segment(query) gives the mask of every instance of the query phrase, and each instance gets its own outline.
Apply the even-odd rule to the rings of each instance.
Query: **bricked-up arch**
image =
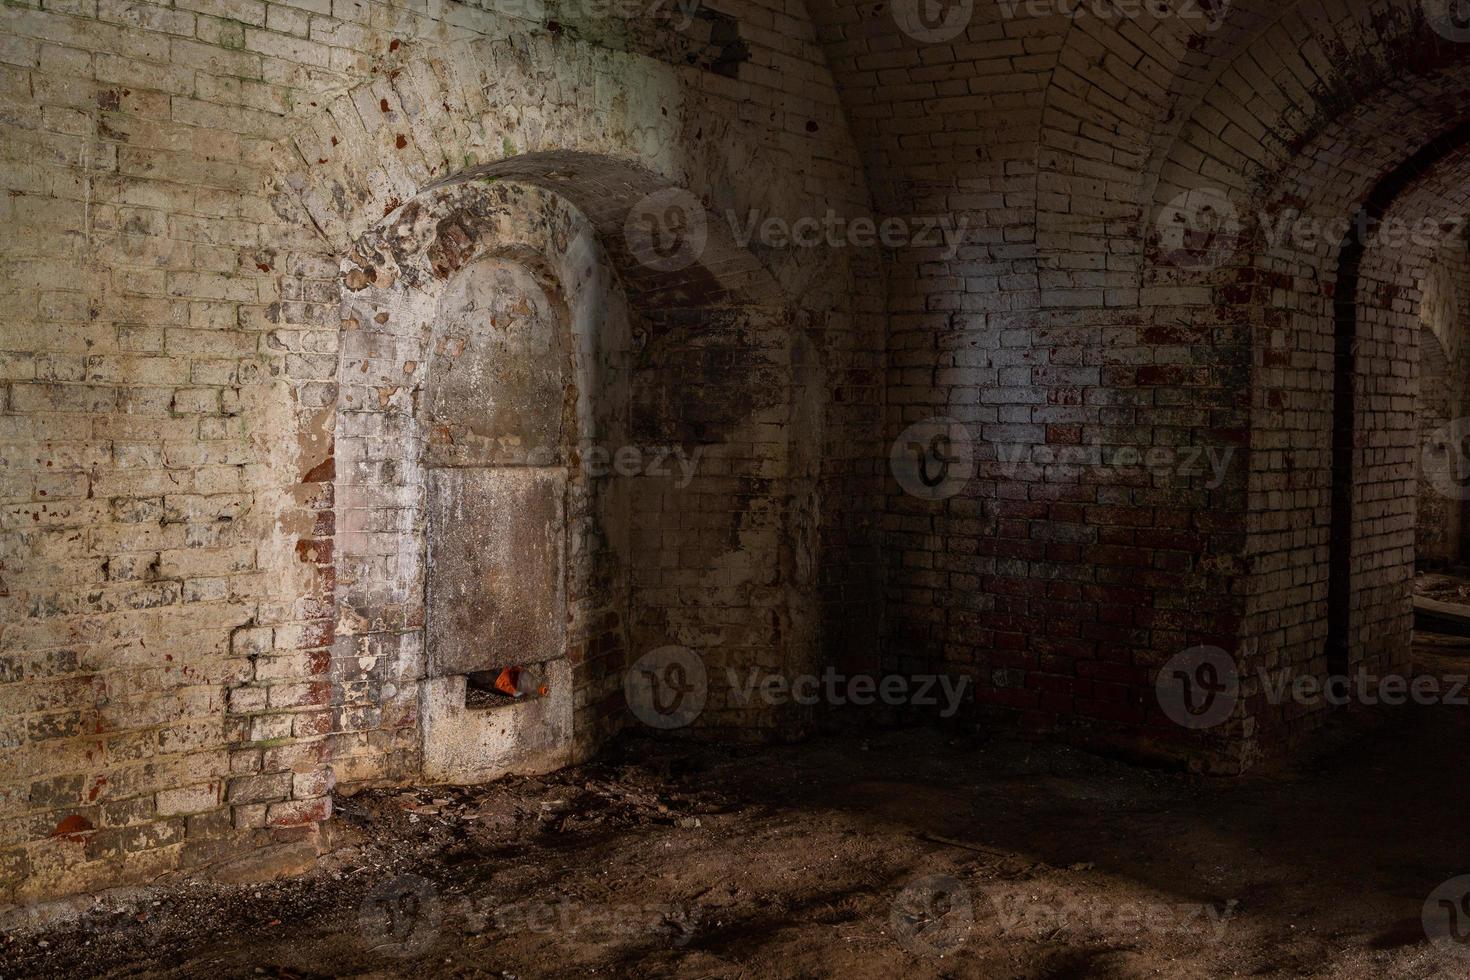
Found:
[[[534,272],[543,293],[564,310],[565,345],[572,347],[568,401],[574,405],[572,432],[540,449],[569,464],[568,451],[605,439],[626,440],[631,332],[627,301],[585,220],[561,201],[534,188],[481,181],[452,184],[417,196],[357,242],[343,263],[342,345],[336,434],[338,637],[333,660],[334,684],[343,689],[366,688],[361,721],[347,715],[339,722],[342,731],[375,731],[356,745],[346,741],[332,762],[344,781],[411,779],[419,774],[419,680],[425,676],[424,613],[426,562],[427,455],[436,441],[427,403],[438,379],[429,376],[447,343],[454,343],[438,320],[440,298],[459,270],[502,257]],[[627,579],[608,569],[627,548],[625,524],[606,512],[617,504],[593,493],[585,480],[569,480],[567,507],[568,553],[579,556],[567,569],[567,652],[583,668],[615,672],[625,648],[619,608],[626,606]],[[597,740],[584,730],[578,748],[583,752]],[[624,530],[623,541],[607,537],[609,523]]]
[[[792,327],[798,320],[767,273],[711,220],[708,246],[689,268],[660,272],[642,264],[622,238],[629,207],[668,184],[629,163],[578,153],[546,153],[480,166],[426,189],[353,244],[343,265],[343,339],[337,445],[338,686],[377,685],[382,716],[364,719],[363,730],[397,725],[386,752],[369,738],[333,761],[344,780],[413,779],[417,679],[422,676],[424,443],[428,440],[421,397],[437,337],[434,312],[445,282],[487,256],[534,256],[547,270],[543,278],[566,305],[573,355],[575,438],[569,464],[568,646],[577,682],[576,752],[583,755],[622,723],[620,673],[627,658],[671,642],[688,646],[703,655],[712,681],[710,705],[695,725],[748,731],[778,724],[774,712],[739,706],[726,696],[727,670],[788,663],[806,670],[815,655],[809,579],[799,568],[814,561],[814,542],[792,537],[783,503],[802,488],[789,474],[791,446],[777,435],[792,411]],[[654,451],[673,446],[698,464],[686,480],[670,459],[668,477],[606,475],[582,466],[592,450],[614,454],[631,446],[650,464]]]

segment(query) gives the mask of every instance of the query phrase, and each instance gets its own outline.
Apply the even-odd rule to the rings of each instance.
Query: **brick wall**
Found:
[[[219,873],[299,866],[314,853],[316,824],[329,814],[334,783],[412,780],[418,753],[410,691],[423,646],[409,607],[388,605],[364,631],[338,615],[337,600],[354,589],[403,587],[412,575],[365,544],[419,520],[388,493],[346,510],[337,495],[367,470],[391,483],[404,464],[366,448],[394,437],[380,417],[339,445],[339,370],[374,333],[344,329],[341,262],[355,240],[433,181],[474,165],[547,149],[582,149],[637,164],[691,189],[710,206],[784,215],[867,210],[860,171],[829,77],[799,10],[738,4],[715,32],[707,21],[674,51],[644,24],[529,23],[458,2],[422,8],[358,2],[80,3],[0,10],[0,98],[4,105],[4,312],[0,319],[0,424],[5,502],[0,639],[0,900],[29,900],[210,863]],[[770,440],[801,462],[800,481],[781,489],[802,500],[820,561],[792,602],[869,610],[874,561],[860,508],[877,476],[870,420],[881,384],[873,351],[882,312],[871,285],[852,286],[856,255],[774,248],[757,256],[766,276],[820,318],[789,319],[781,344],[804,357],[803,376],[784,390],[818,426]],[[629,651],[625,617],[590,606],[575,640],[609,661]],[[587,705],[613,712],[612,665],[588,677]],[[378,364],[401,400],[411,391],[396,351]],[[806,656],[822,641],[810,611],[791,643]],[[780,507],[769,547],[784,547],[786,510]],[[599,715],[588,744],[617,726]],[[758,157],[783,177],[773,180],[749,167]],[[710,55],[690,65],[685,48]]]
[[[504,186],[516,244],[564,260],[573,229],[591,229],[606,305],[627,311],[629,348],[599,368],[627,372],[627,411],[605,417],[634,441],[701,442],[707,450],[692,493],[634,481],[621,528],[592,491],[575,498],[579,576],[572,596],[581,752],[623,725],[617,676],[629,657],[666,642],[698,649],[716,681],[705,726],[726,735],[804,729],[809,717],[743,712],[719,688],[723,667],[943,669],[973,677],[980,704],[999,719],[1229,772],[1320,724],[1324,713],[1265,703],[1253,680],[1229,721],[1204,733],[1171,725],[1153,697],[1159,666],[1187,645],[1222,645],[1247,676],[1328,671],[1329,606],[1345,596],[1351,664],[1402,664],[1415,527],[1419,319],[1427,281],[1464,283],[1454,247],[1363,254],[1350,303],[1341,297],[1342,238],[1280,242],[1268,232],[1284,211],[1332,223],[1370,201],[1407,221],[1457,211],[1466,155],[1452,139],[1409,174],[1404,162],[1459,124],[1470,53],[1431,34],[1411,0],[1373,0],[1352,9],[1239,2],[1207,19],[1047,16],[981,4],[945,38],[899,31],[894,5],[721,3],[681,26],[557,3],[536,23],[457,1],[414,8],[352,0],[60,0],[0,8],[5,303],[0,314],[0,747],[0,902],[136,880],[271,848],[283,866],[309,859],[335,788],[414,780],[419,764],[415,680],[423,674],[421,450],[415,403],[430,332],[406,315],[405,283],[373,282],[361,244],[384,247],[398,218],[466,173]],[[700,273],[661,279],[618,250],[630,192],[686,187],[720,226]],[[973,441],[974,478],[945,500],[920,499],[884,477],[890,440],[934,415],[956,420]],[[957,241],[799,247],[727,234],[722,222],[827,216],[949,220]],[[1170,237],[1180,195],[1223,194],[1244,224],[1238,239],[1206,263],[1183,261]],[[1350,419],[1351,492],[1334,496],[1334,420]],[[1131,465],[1059,464],[1065,451],[1143,461]],[[1344,309],[1360,342],[1339,371]],[[1352,558],[1350,576],[1333,581],[1333,549]],[[1451,374],[1466,346],[1445,329]]]
[[[977,697],[1015,721],[1233,772],[1320,722],[1264,706],[1250,683],[1234,718],[1208,731],[1184,731],[1161,715],[1153,689],[1159,666],[1188,646],[1209,643],[1233,652],[1243,675],[1302,670],[1324,675],[1331,503],[1334,240],[1298,252],[1269,245],[1256,215],[1294,209],[1321,221],[1341,219],[1409,154],[1457,124],[1453,107],[1464,92],[1465,50],[1430,31],[1417,4],[1384,1],[1346,11],[1314,3],[1285,11],[1251,3],[1208,12],[1205,24],[1175,16],[1063,16],[1043,5],[978,5],[956,34],[904,37],[880,10],[833,2],[813,7],[881,211],[901,215],[930,209],[975,219],[957,257],[901,249],[891,259],[887,436],[931,415],[966,424],[977,466],[963,491],[939,502],[915,499],[891,484],[885,507],[888,662],[901,669],[940,665],[975,676]],[[1382,432],[1362,454],[1356,581],[1358,662],[1397,663],[1404,653],[1407,574],[1409,352],[1399,318],[1412,307],[1422,260],[1375,272],[1397,299],[1364,302],[1365,336],[1378,346],[1365,360],[1360,426]],[[1204,265],[1178,261],[1160,235],[1159,217],[1179,195],[1218,191],[1245,221],[1241,246]],[[1218,477],[1168,468],[1131,479],[1093,467],[1005,466],[1018,445],[1049,459],[1068,448],[1230,454]]]

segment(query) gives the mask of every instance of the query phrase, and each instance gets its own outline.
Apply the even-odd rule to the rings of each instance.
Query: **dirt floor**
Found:
[[[753,750],[626,740],[596,763],[543,778],[516,778],[478,789],[371,793],[340,801],[337,849],[306,879],[243,888],[194,883],[100,897],[76,920],[0,939],[0,977],[788,977],[1167,978],[1264,977],[1470,977],[1470,946],[1427,941],[1421,914],[1437,885],[1470,870],[1470,782],[1464,778],[1470,708],[1442,705],[1341,716],[1307,753],[1232,781],[1147,770],[1060,747],[924,730],[869,731]],[[1470,670],[1470,646],[1421,636],[1419,668],[1444,676]]]

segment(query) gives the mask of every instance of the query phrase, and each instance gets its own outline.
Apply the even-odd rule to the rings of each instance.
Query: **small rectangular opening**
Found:
[[[531,664],[526,666],[514,665],[473,672],[466,675],[465,707],[469,709],[487,709],[546,696],[549,692],[547,673],[543,664]]]

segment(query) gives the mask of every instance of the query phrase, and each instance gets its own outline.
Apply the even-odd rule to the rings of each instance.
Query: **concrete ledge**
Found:
[[[1443,602],[1416,595],[1413,599],[1415,629],[1453,636],[1470,637],[1470,606]]]
[[[548,773],[572,763],[572,676],[566,658],[546,663],[549,692],[545,696],[508,702],[488,708],[465,708],[466,678],[462,675],[426,679],[421,682],[424,777],[430,783],[471,784],[485,782],[510,774],[530,775]]]

